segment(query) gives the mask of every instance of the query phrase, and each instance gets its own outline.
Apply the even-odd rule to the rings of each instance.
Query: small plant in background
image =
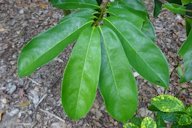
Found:
[[[191,128],[192,126],[192,105],[187,107],[178,99],[176,97],[169,95],[160,95],[151,99],[151,103],[148,109],[154,112],[154,120],[151,118],[147,117],[142,120],[141,118],[137,118],[135,117],[129,121],[130,122],[126,124],[125,123],[124,128],[140,128],[138,127],[145,128],[167,128],[168,126],[171,128]]]
[[[143,120],[139,118],[133,118],[130,122],[130,123],[125,124],[124,123],[123,128],[157,128],[157,125],[155,121],[150,117],[145,117]],[[134,122],[135,121],[137,122]]]

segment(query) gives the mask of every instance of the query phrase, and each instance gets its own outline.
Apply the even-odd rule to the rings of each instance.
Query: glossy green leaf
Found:
[[[187,11],[185,6],[180,5],[172,3],[167,3],[163,4],[163,7],[169,10],[174,13],[179,14],[185,15],[186,11]]]
[[[189,34],[189,35],[186,41],[184,42],[179,51],[179,55],[183,58],[184,62],[184,66],[183,73],[184,74],[183,78],[183,82],[189,81],[192,80],[192,58],[191,60],[192,56],[192,30]]]
[[[185,75],[183,69],[181,65],[180,64],[177,68],[177,72],[180,80],[179,79],[180,83],[186,82]]]
[[[100,77],[100,83],[99,85],[101,94],[103,97],[106,107],[107,110],[112,117],[119,121],[124,122],[125,122],[133,116],[137,108],[137,86],[127,59],[120,41],[117,36],[115,32],[111,29],[105,26],[102,26],[100,30],[102,35],[102,63]]]
[[[154,17],[157,17],[161,11],[162,7],[162,2],[159,0],[154,0],[154,12],[153,13]]]
[[[116,1],[118,0],[114,1],[117,2],[121,3],[121,7],[123,5],[129,8],[133,8],[131,9],[144,12],[148,12],[147,11],[144,4],[142,0],[120,0]]]
[[[134,116],[134,117],[129,120],[129,122],[130,122],[140,127],[142,120],[142,118]]]
[[[188,125],[192,124],[192,119],[189,115],[185,114],[184,114],[180,116],[178,123],[180,125]]]
[[[147,38],[145,34],[140,30],[130,23],[129,21],[121,19],[121,20],[115,17],[110,17],[106,19],[105,18],[105,23],[113,29],[118,35],[124,48],[126,54],[130,64],[136,71],[146,79],[151,82],[164,87],[167,87],[169,83],[169,74],[168,63],[165,57],[162,53],[160,49],[155,45],[151,39]]]
[[[123,128],[140,128],[138,126],[132,123],[127,123],[123,125]]]
[[[183,101],[181,101],[175,97],[170,95],[160,95],[158,96],[157,96],[153,98],[152,97],[151,104],[153,105],[161,111],[164,112],[176,112],[183,111],[185,108],[184,104],[181,102]]]
[[[187,106],[186,112],[188,115],[192,116],[192,105],[188,107]]]
[[[125,19],[130,22],[134,25],[140,29],[143,27],[143,24],[145,20],[145,18],[143,18],[142,14],[138,14],[138,15],[131,10],[126,8],[119,8],[111,7],[108,9],[108,13],[112,16],[115,16],[116,17]],[[144,13],[144,17],[146,16]]]
[[[143,33],[144,34],[153,41],[155,42],[156,38],[155,30],[153,25],[149,19],[146,19],[145,22],[144,22],[142,27],[141,30]]]
[[[61,9],[71,9],[86,8],[90,8],[94,9],[99,8],[98,4],[96,0],[50,0],[50,1],[53,5],[54,6]]]
[[[124,3],[126,2],[117,1],[113,2],[109,9],[108,8],[108,12],[111,16],[115,16],[122,19],[125,19],[130,22],[141,30],[146,36],[150,38],[151,38],[154,42],[156,38],[155,33],[155,31],[153,26],[149,19],[148,13],[147,12],[143,3],[136,0],[131,4],[128,2]],[[130,6],[135,3],[137,5],[133,6]],[[138,6],[142,6],[141,8],[137,8]],[[144,9],[141,9],[142,8]]]
[[[19,57],[18,64],[18,73],[20,77],[24,76],[29,75],[33,72],[39,67],[48,62],[58,55],[61,51],[62,52],[67,45],[77,39],[78,36],[81,31],[85,26],[89,26],[91,23],[90,19],[86,18],[74,17],[75,18],[70,18],[61,23],[42,33],[35,37],[30,41],[28,43],[22,50]]]
[[[157,113],[159,117],[161,117],[164,121],[174,123],[174,122],[178,122],[178,120],[179,114],[172,112],[164,112],[158,111]]]
[[[157,126],[157,128],[166,128],[166,124],[163,119],[163,118],[159,113],[158,111],[155,117],[156,122]]]
[[[141,124],[141,128],[157,128],[156,122],[151,118],[149,117],[145,117],[147,118],[144,118]]]
[[[96,95],[96,91],[99,79],[100,68],[101,62],[101,55],[100,38],[100,34],[97,28],[94,28],[88,27],[81,33],[73,50],[66,68],[64,75],[62,87],[62,103],[65,111],[69,117],[76,120],[81,118],[85,116],[89,110],[92,105]]]

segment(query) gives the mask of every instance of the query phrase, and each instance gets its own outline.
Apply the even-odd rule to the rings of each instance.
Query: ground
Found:
[[[16,71],[18,70],[16,66],[19,53],[24,44],[34,36],[56,24],[63,15],[62,12],[49,5],[47,0],[0,0],[0,128],[26,128],[30,127],[39,128],[118,128],[122,127],[122,124],[112,119],[106,112],[100,95],[98,94],[94,104],[91,110],[86,117],[78,121],[72,121],[65,115],[61,106],[60,95],[61,82],[63,70],[69,57],[72,47],[70,46],[53,61],[41,68],[30,76],[25,78],[18,78]],[[185,39],[184,21],[182,19],[179,15],[175,15],[165,10],[164,9],[157,19],[151,18],[155,27],[157,38],[156,43],[162,50],[165,53],[170,65],[170,71],[171,75],[170,86],[168,90],[155,86],[144,80],[138,75],[137,79],[139,91],[139,107],[136,115],[143,117],[148,115],[152,116],[151,112],[147,110],[147,106],[151,98],[159,94],[166,93],[174,95],[181,99],[186,104],[192,104],[192,91],[190,83],[184,84],[179,84],[175,68],[180,60],[177,55],[177,50]],[[147,0],[146,3],[148,6],[150,13],[152,9],[151,0]]]

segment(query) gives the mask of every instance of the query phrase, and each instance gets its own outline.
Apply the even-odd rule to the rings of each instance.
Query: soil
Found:
[[[122,124],[111,118],[106,112],[100,95],[98,94],[94,104],[87,116],[79,121],[72,121],[64,114],[61,104],[60,97],[61,79],[64,68],[71,52],[72,46],[70,46],[61,54],[55,59],[46,65],[45,65],[30,76],[22,79],[17,77],[16,69],[18,55],[21,49],[32,37],[56,24],[63,16],[63,12],[54,8],[48,3],[48,0],[0,0],[0,128],[121,128]],[[178,81],[179,79],[176,72],[176,68],[180,59],[177,55],[177,51],[185,39],[184,22],[180,15],[175,15],[165,10],[164,9],[157,19],[151,18],[156,30],[157,39],[156,43],[162,50],[165,54],[169,62],[171,75],[170,86],[168,90],[153,85],[144,80],[140,76],[136,76],[139,90],[139,107],[136,115],[141,117],[150,116],[154,116],[147,108],[148,105],[151,98],[159,94],[165,93],[174,95],[181,99],[186,104],[192,104],[192,91],[190,83],[180,84]],[[147,0],[146,3],[151,16],[152,9],[151,0]]]

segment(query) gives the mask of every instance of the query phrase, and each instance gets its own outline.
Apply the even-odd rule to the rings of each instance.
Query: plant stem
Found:
[[[101,25],[102,23],[103,17],[105,17],[106,13],[106,9],[109,1],[107,0],[103,0],[100,6],[100,12],[99,16],[95,22],[94,25],[97,26]]]

